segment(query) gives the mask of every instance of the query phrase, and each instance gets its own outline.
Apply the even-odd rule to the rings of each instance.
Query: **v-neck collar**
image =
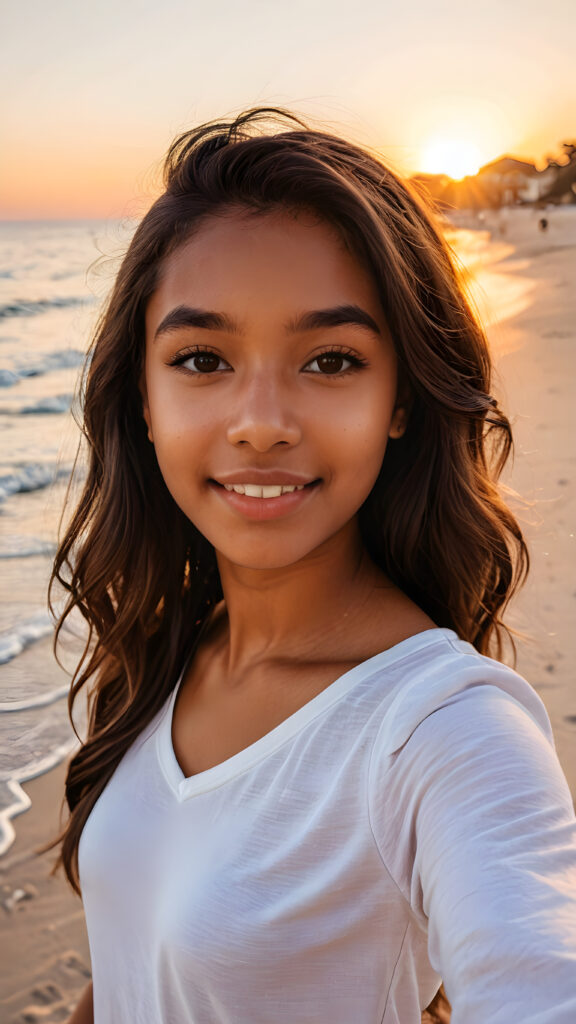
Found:
[[[178,800],[183,800],[218,787],[250,769],[296,735],[315,718],[345,696],[355,686],[375,673],[420,650],[446,638],[457,639],[456,634],[448,628],[433,628],[414,635],[358,664],[340,676],[270,731],[232,756],[212,767],[189,777],[185,776],[176,758],[172,740],[172,726],[174,706],[184,673],[180,677],[166,705],[156,736],[157,753],[164,775]]]

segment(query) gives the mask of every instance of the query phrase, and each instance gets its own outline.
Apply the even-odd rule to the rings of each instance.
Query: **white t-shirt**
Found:
[[[540,699],[519,675],[478,653],[448,629],[430,629],[354,667],[257,742],[213,768],[185,779],[170,741],[174,694],[125,756],[93,810],[80,842],[80,873],[92,957],[96,1024],[418,1024],[442,977],[453,1008],[452,1024],[568,1024],[576,1022],[576,826],[569,792],[554,752],[549,722]]]

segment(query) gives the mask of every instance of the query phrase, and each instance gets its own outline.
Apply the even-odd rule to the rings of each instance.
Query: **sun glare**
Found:
[[[456,180],[460,180],[466,176],[475,174],[484,161],[482,154],[477,146],[471,142],[462,140],[437,139],[430,142],[422,151],[422,168],[426,173],[437,174],[445,174]]]

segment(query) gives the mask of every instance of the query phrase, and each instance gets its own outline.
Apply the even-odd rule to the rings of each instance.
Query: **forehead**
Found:
[[[341,302],[361,302],[376,313],[379,303],[375,282],[352,253],[335,227],[309,211],[273,211],[255,214],[245,211],[231,211],[208,218],[187,241],[167,257],[161,269],[158,284],[149,305],[154,310],[185,302],[220,308],[236,306],[259,307],[282,306],[316,307]]]

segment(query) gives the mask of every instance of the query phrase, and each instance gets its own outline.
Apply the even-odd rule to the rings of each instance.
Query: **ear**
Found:
[[[407,382],[400,381],[394,409],[390,425],[389,434],[389,439],[397,439],[403,436],[407,428],[412,402],[412,392]]]
[[[142,372],[139,383],[139,389],[142,401],[142,414],[147,427],[147,434],[149,441],[153,444],[153,437],[150,412],[145,377],[144,371]]]
[[[408,421],[408,411],[406,407],[401,405],[397,405],[394,410],[390,426],[388,435],[390,439],[399,439],[404,435]]]

